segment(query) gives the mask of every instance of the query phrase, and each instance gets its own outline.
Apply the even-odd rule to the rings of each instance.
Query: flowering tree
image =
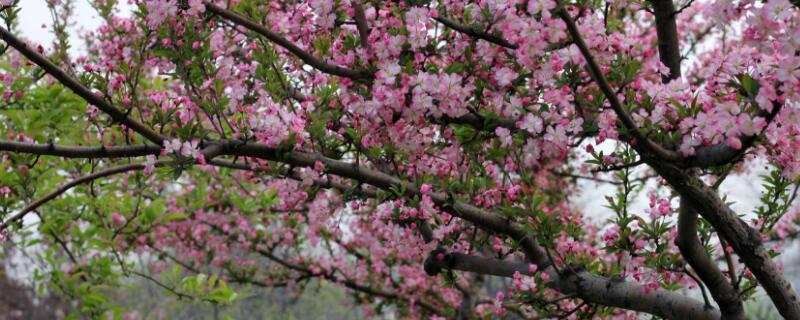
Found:
[[[0,202],[3,236],[23,248],[40,250],[36,278],[79,303],[76,311],[92,315],[124,313],[103,296],[104,289],[129,277],[144,277],[180,297],[225,304],[238,297],[228,284],[300,288],[323,280],[345,288],[372,313],[389,307],[404,318],[493,318],[501,316],[583,318],[651,315],[673,319],[745,319],[743,304],[761,287],[784,318],[800,319],[798,294],[773,259],[795,232],[798,210],[792,207],[800,175],[800,9],[788,1],[551,1],[266,1],[136,0],[130,16],[120,14],[115,0],[92,0],[104,25],[87,35],[87,55],[71,57],[67,32],[72,16],[72,0],[49,0],[56,40],[51,47],[23,41],[14,30],[18,1],[0,0],[4,45],[0,126],[8,139],[0,141]],[[726,179],[767,161],[769,168],[759,206],[753,213],[735,212],[717,189]],[[583,218],[597,208],[578,208],[572,201],[581,190],[575,182],[584,179],[615,185],[616,192],[605,196],[614,215],[599,224]],[[628,206],[639,193],[649,197],[650,208],[640,213]],[[509,277],[510,288],[487,290],[487,277]],[[154,257],[153,263],[135,263],[134,255]]]

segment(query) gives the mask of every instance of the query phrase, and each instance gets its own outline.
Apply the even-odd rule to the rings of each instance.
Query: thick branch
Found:
[[[76,94],[84,99],[89,103],[107,114],[115,121],[123,124],[134,131],[140,134],[149,140],[161,146],[166,138],[149,127],[129,117],[121,110],[117,108],[103,98],[97,95],[48,59],[37,52],[15,36],[5,28],[0,27],[0,37],[19,52],[71,90]]]
[[[446,18],[440,17],[434,17],[433,19],[441,23],[447,27],[454,30],[476,39],[481,39],[500,46],[511,49],[516,49],[520,46],[513,44],[502,38],[480,30],[474,27],[464,25]]]
[[[566,270],[563,274],[554,279],[553,288],[564,294],[573,294],[577,297],[588,302],[647,313],[670,319],[721,319],[719,311],[707,306],[703,303],[676,292],[658,289],[645,294],[644,287],[635,283],[622,280],[611,279],[595,275],[583,270]],[[532,276],[527,264],[469,255],[458,253],[442,254],[443,259],[437,259],[438,252],[429,256],[425,263],[426,271],[430,274],[436,274],[443,269],[456,270],[506,277],[512,277],[517,271],[521,274]]]
[[[65,158],[111,158],[134,157],[159,154],[162,150],[161,146],[147,144],[120,146],[104,146],[96,147],[74,146],[69,146],[49,144],[40,144],[12,141],[0,140],[0,151],[5,151],[19,153],[26,153],[40,155],[46,155],[57,156]]]
[[[673,80],[681,77],[681,56],[679,44],[679,40],[676,22],[676,10],[672,0],[651,0],[656,22],[656,29],[658,40],[658,45],[660,60],[663,64],[669,68],[669,75],[662,75],[662,82],[667,83]]]
[[[740,219],[719,197],[715,191],[696,177],[689,174],[674,164],[648,158],[648,164],[660,174],[680,195],[682,200],[686,201],[699,212],[730,245],[763,287],[772,300],[782,316],[788,319],[800,319],[800,304],[797,294],[792,285],[773,261],[763,245],[759,232]]]
[[[707,286],[712,296],[719,306],[722,313],[725,319],[745,319],[744,309],[738,293],[729,280],[724,275],[717,265],[709,256],[701,242],[697,234],[697,213],[687,200],[681,198],[679,218],[678,221],[678,233],[676,241],[682,255],[705,285]]]
[[[672,318],[686,317],[708,319],[719,319],[718,312],[704,308],[702,303],[681,296],[674,299],[667,299],[667,292],[658,291],[643,298],[643,288],[637,285],[595,276],[583,271],[558,275],[543,250],[534,239],[519,226],[500,216],[470,205],[459,202],[447,195],[438,193],[430,193],[432,200],[444,210],[489,231],[507,235],[522,243],[523,250],[530,261],[538,265],[540,270],[546,270],[556,282],[555,288],[565,294],[582,293],[582,299],[594,301],[600,304],[663,315]],[[281,162],[297,166],[310,167],[317,161],[323,162],[328,173],[357,180],[385,190],[400,188],[405,189],[405,195],[420,195],[419,190],[414,184],[380,172],[356,166],[350,163],[335,160],[316,154],[290,151],[282,152],[266,146],[254,144],[237,145],[233,150],[227,151],[240,156],[254,157]],[[672,304],[658,304],[657,301],[670,301]]]
[[[239,14],[207,2],[205,7],[211,12],[230,21],[235,24],[242,26],[265,37],[271,41],[284,48],[299,58],[307,64],[325,73],[342,77],[350,78],[355,80],[362,79],[369,80],[374,78],[373,74],[367,71],[355,70],[327,63],[320,59],[305,51],[290,41],[278,34],[255,22]]]
[[[720,319],[719,310],[706,307],[703,303],[676,293],[663,290],[657,290],[647,295],[643,294],[644,288],[637,284],[593,275],[585,271],[578,271],[561,276],[549,269],[555,283],[554,288],[565,294],[575,294],[582,299],[590,302],[648,313],[671,319],[685,318],[696,319]],[[433,275],[444,269],[458,270],[505,277],[512,277],[515,272],[530,275],[527,263],[513,262],[456,253],[443,255],[443,260],[436,259],[437,254],[431,254],[425,262],[426,272]],[[327,172],[340,175],[387,189],[392,185],[403,185],[398,179],[376,171],[356,167],[346,162],[344,167],[330,165],[343,163],[332,159],[325,162]],[[295,155],[285,154],[282,162],[300,165],[310,160],[293,160],[310,156],[310,154]],[[267,152],[260,153],[270,160],[275,160]],[[331,185],[338,189],[347,189],[342,185]],[[543,263],[534,261],[543,266]],[[253,152],[247,149],[247,153]]]
[[[486,230],[510,236],[522,244],[523,249],[529,259],[556,279],[555,288],[565,294],[583,293],[582,299],[608,305],[651,313],[668,317],[681,316],[693,307],[683,302],[673,304],[671,308],[664,309],[659,305],[646,303],[647,299],[639,299],[640,302],[632,303],[630,297],[641,294],[642,288],[637,285],[618,283],[608,279],[594,276],[585,272],[575,272],[559,276],[555,271],[546,255],[533,238],[519,226],[500,216],[455,200],[450,195],[439,193],[430,193],[431,199],[445,211],[477,225]],[[241,167],[232,163],[221,162],[211,159],[217,155],[232,155],[252,157],[281,162],[296,166],[312,167],[316,161],[323,162],[328,173],[352,179],[387,190],[399,187],[404,190],[405,195],[420,195],[419,188],[412,183],[387,174],[329,158],[316,154],[292,151],[283,151],[263,145],[224,140],[207,143],[204,151],[211,164],[233,167]],[[99,178],[126,171],[143,169],[145,164],[134,164],[109,169],[80,178],[39,200],[5,223],[20,219],[27,212],[56,197],[74,186]],[[694,317],[713,318],[714,310],[692,310]],[[662,293],[655,293],[652,301],[676,301],[664,298]],[[501,271],[482,270],[489,274],[496,274]],[[336,188],[344,187],[331,185]],[[509,269],[501,272],[507,273]]]
[[[565,8],[558,9],[558,14],[566,24],[569,33],[586,61],[593,79],[608,100],[611,106],[624,126],[633,136],[636,140],[635,145],[640,145],[647,151],[652,153],[665,160],[676,161],[681,157],[674,151],[665,149],[648,138],[640,131],[630,115],[624,108],[622,104],[619,100],[615,91],[611,87],[599,66],[594,59],[572,18]]]

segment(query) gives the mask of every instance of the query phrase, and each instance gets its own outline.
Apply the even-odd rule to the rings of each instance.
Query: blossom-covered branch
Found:
[[[644,288],[634,283],[597,276],[578,268],[562,270],[563,274],[551,285],[566,294],[573,294],[588,302],[634,310],[654,315],[668,319],[679,319],[687,317],[694,319],[721,319],[719,311],[698,301],[678,293],[660,289],[644,294]],[[474,272],[511,278],[521,275],[535,276],[527,264],[456,253],[433,252],[426,261],[426,271],[432,274],[438,274],[442,269]]]
[[[705,247],[701,242],[697,234],[697,213],[691,206],[688,201],[682,200],[679,214],[678,227],[678,232],[676,243],[680,249],[682,255],[709,290],[714,299],[718,304],[725,319],[745,319],[744,308],[738,292],[734,287],[729,279],[725,277],[716,262],[712,261],[709,257]]]
[[[502,38],[479,30],[473,27],[463,25],[449,19],[442,17],[437,17],[433,18],[447,27],[474,38],[484,40],[509,49],[517,49],[519,46],[508,42],[508,41]]]
[[[451,200],[446,195],[433,193],[430,197],[445,210],[477,225],[492,231],[513,236],[521,241],[530,260],[544,269],[554,280],[553,287],[565,294],[577,294],[589,301],[645,312],[669,318],[676,318],[682,315],[691,315],[701,318],[717,319],[716,311],[704,308],[701,302],[677,295],[671,299],[665,299],[665,295],[674,295],[666,292],[653,293],[654,299],[635,304],[625,303],[630,295],[638,295],[642,288],[628,284],[614,286],[614,280],[595,276],[583,271],[561,275],[556,272],[551,262],[532,238],[516,226],[497,216],[470,205]],[[349,178],[387,190],[391,190],[395,187],[403,187],[409,195],[421,195],[420,190],[416,185],[382,173],[318,155],[292,151],[283,151],[256,144],[248,144],[234,141],[208,142],[209,148],[216,147],[220,154],[224,154],[254,157],[283,162],[297,166],[313,167],[317,161],[322,162],[329,173]],[[494,261],[466,258],[455,254],[453,268],[458,269],[460,265],[466,271],[497,275],[506,275],[513,267],[504,264],[488,263]],[[64,192],[69,187],[43,200],[36,203],[42,203]],[[144,164],[136,164],[134,169],[144,169]],[[71,187],[89,179],[79,179]],[[118,172],[112,170],[111,173],[93,178],[105,176]],[[603,292],[594,292],[590,290],[604,290]],[[611,293],[619,295],[614,297]]]
[[[592,77],[625,127],[635,139],[634,145],[638,145],[662,159],[670,161],[675,161],[680,159],[679,155],[673,151],[665,149],[661,146],[651,140],[642,133],[630,115],[624,108],[617,95],[616,91],[612,89],[599,66],[592,55],[570,14],[564,7],[558,9],[558,14],[565,23],[573,41],[580,51],[586,61]]]
[[[681,200],[697,210],[732,247],[758,280],[783,316],[790,318],[800,317],[800,305],[796,291],[769,255],[762,242],[760,233],[738,217],[736,213],[717,195],[715,191],[698,178],[671,164],[664,162],[648,162],[681,196]]]
[[[325,73],[352,79],[356,80],[363,79],[368,80],[374,77],[370,72],[361,70],[355,70],[336,65],[330,64],[312,55],[280,35],[253,21],[239,14],[211,3],[206,3],[205,6],[209,11],[234,23],[244,27],[263,36],[287,50],[309,65]]]
[[[42,265],[65,270],[109,270],[84,274],[74,286],[62,273],[42,273],[90,315],[103,314],[115,306],[96,297],[101,287],[133,272],[154,275],[171,265],[185,270],[157,280],[168,290],[180,283],[198,284],[175,292],[195,300],[235,304],[236,294],[224,282],[300,290],[313,281],[324,281],[355,296],[368,317],[391,310],[401,318],[450,317],[501,318],[510,311],[522,317],[631,318],[647,313],[666,318],[743,318],[754,288],[762,287],[784,317],[800,318],[796,294],[764,245],[761,233],[788,241],[800,220],[792,204],[800,171],[798,114],[800,62],[796,40],[798,11],[787,1],[691,3],[678,9],[670,2],[568,4],[550,0],[511,2],[379,2],[314,0],[299,2],[141,0],[128,17],[118,16],[113,2],[98,4],[102,25],[87,35],[87,52],[73,59],[66,55],[68,35],[60,31],[52,48],[23,43],[8,30],[1,32],[10,49],[0,60],[0,131],[0,211],[8,237],[25,227],[14,210],[35,204],[41,234],[24,235],[57,255],[67,250],[69,266]],[[741,221],[717,190],[726,178],[760,166],[769,163],[753,221]],[[144,170],[93,184],[95,172],[121,173]],[[155,261],[130,267],[123,261],[143,253]],[[15,26],[14,4],[0,12],[6,26]],[[51,201],[60,192],[87,204]],[[613,182],[613,193],[594,187],[594,182]],[[602,207],[607,220],[586,219]],[[708,244],[726,249],[708,251],[698,239],[712,239]],[[53,3],[54,12],[69,12],[68,4]],[[699,287],[703,300],[683,295]],[[65,172],[76,178],[62,191]],[[588,195],[590,205],[577,205],[574,199]],[[720,310],[709,307],[708,287]],[[41,199],[35,190],[57,190]],[[120,126],[104,124],[104,112]],[[701,216],[713,228],[697,228]],[[681,66],[681,50],[692,56]],[[121,262],[109,269],[103,260]],[[728,278],[717,261],[727,263]],[[660,183],[643,183],[655,176]],[[201,273],[216,275],[210,282]]]
[[[83,85],[76,79],[67,73],[41,54],[36,51],[14,35],[7,29],[0,27],[0,37],[8,44],[43,69],[50,75],[57,79],[60,83],[67,87],[89,103],[95,106],[110,116],[114,121],[122,124],[158,145],[162,145],[166,138],[146,125],[129,117],[127,113],[122,111],[100,96]]]

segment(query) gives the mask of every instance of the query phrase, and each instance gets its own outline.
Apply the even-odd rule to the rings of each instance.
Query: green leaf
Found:
[[[187,219],[189,216],[188,214],[179,212],[168,213],[163,219],[163,222],[169,222],[174,221]]]

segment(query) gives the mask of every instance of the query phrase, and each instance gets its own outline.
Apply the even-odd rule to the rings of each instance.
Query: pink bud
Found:
[[[433,187],[429,184],[423,184],[420,188],[420,193],[425,194],[429,193],[432,188]]]
[[[126,218],[118,213],[113,213],[111,217],[111,219],[115,226],[120,227],[124,225],[126,221]]]

